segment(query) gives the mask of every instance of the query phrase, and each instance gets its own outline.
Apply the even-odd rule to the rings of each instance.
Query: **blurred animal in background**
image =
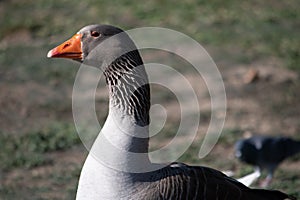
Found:
[[[259,172],[259,175],[263,170],[267,170],[267,176],[265,180],[259,185],[262,187],[266,187],[270,184],[273,177],[274,171],[282,161],[286,160],[285,159],[298,153],[300,153],[300,142],[287,137],[281,137],[259,136],[253,136],[246,139],[242,139],[236,142],[235,147],[235,156],[241,161],[256,167],[255,173]]]

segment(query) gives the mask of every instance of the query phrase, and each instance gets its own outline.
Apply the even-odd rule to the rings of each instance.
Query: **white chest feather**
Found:
[[[137,174],[132,172],[141,172],[141,166],[144,170],[148,167],[152,166],[149,160],[147,152],[143,153],[135,153],[128,151],[134,147],[138,150],[146,151],[147,146],[143,147],[144,146],[139,147],[133,140],[133,135],[128,135],[128,133],[133,134],[144,134],[143,131],[147,133],[147,128],[136,127],[130,126],[130,121],[123,118],[122,119],[112,118],[113,116],[109,115],[105,124],[94,144],[86,160],[81,173],[77,193],[77,200],[110,199],[114,200],[117,199],[130,199],[138,192],[138,188],[144,183],[139,183],[136,179]],[[139,144],[143,145],[143,142]]]

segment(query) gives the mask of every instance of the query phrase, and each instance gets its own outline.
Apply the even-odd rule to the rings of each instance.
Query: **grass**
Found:
[[[215,0],[210,2],[202,1],[182,1],[174,3],[163,1],[153,1],[141,4],[126,0],[121,2],[117,1],[102,1],[89,0],[84,2],[66,0],[62,2],[57,0],[52,0],[47,3],[44,1],[37,2],[31,0],[27,1],[19,1],[6,3],[2,3],[3,8],[2,19],[0,25],[0,37],[8,37],[12,34],[24,29],[29,30],[32,38],[45,44],[51,43],[54,37],[59,39],[53,40],[56,42],[73,34],[81,27],[89,23],[108,23],[117,25],[126,29],[144,26],[161,26],[175,29],[183,32],[193,37],[203,44],[217,46],[223,51],[227,51],[231,49],[229,53],[237,61],[252,62],[255,60],[276,57],[283,61],[285,66],[299,71],[299,54],[300,44],[298,34],[300,30],[299,21],[300,15],[296,8],[300,6],[298,0],[291,0],[287,2],[274,2],[270,0],[264,1],[264,5],[260,1],[238,3],[234,0],[228,1],[226,3]],[[55,10],[55,15],[53,15],[53,10]],[[3,64],[11,63],[8,61]],[[84,15],[80,14],[84,11]],[[13,15],[11,10],[14,10]]]
[[[200,42],[209,52],[217,63],[225,60],[236,65],[245,64],[249,66],[256,62],[275,59],[278,66],[300,72],[300,37],[299,14],[300,1],[296,0],[280,1],[267,0],[262,2],[257,0],[249,2],[241,2],[236,0],[222,1],[218,0],[206,1],[199,1],[187,0],[175,2],[160,0],[149,1],[141,3],[128,0],[121,1],[113,0],[88,0],[84,1],[74,0],[49,0],[45,1],[23,0],[16,1],[0,1],[0,83],[5,87],[12,87],[7,91],[14,92],[14,85],[22,85],[28,82],[34,82],[57,92],[58,96],[67,96],[62,88],[64,84],[70,91],[79,65],[63,60],[47,60],[46,55],[48,50],[72,35],[83,26],[94,23],[108,23],[127,29],[148,26],[159,26],[173,29],[185,33]],[[24,130],[18,126],[19,120],[15,123],[13,132],[19,134],[12,134],[7,128],[5,124],[0,123],[0,156],[0,177],[3,173],[10,183],[0,184],[0,199],[57,199],[73,199],[81,165],[80,161],[70,166],[55,168],[57,163],[51,155],[57,152],[66,152],[73,147],[77,147],[80,142],[71,123],[70,98],[61,103],[61,98],[49,98],[49,102],[37,103],[27,116],[18,119],[24,123],[32,121],[40,126],[28,127]],[[251,172],[252,168],[238,163],[232,159],[220,156],[227,152],[241,135],[242,131],[240,127],[224,130],[216,148],[208,156],[201,160],[197,157],[200,145],[199,141],[195,141],[188,150],[179,160],[185,162],[211,166],[221,169],[232,169],[238,172],[237,176]],[[279,170],[277,175],[278,179],[272,187],[300,196],[298,191],[300,187],[298,171]],[[272,116],[282,113],[283,117],[289,117],[292,112],[284,112],[286,102],[296,105],[298,101],[297,94],[298,82],[291,84],[286,92],[286,101],[267,104],[273,111]],[[174,136],[177,127],[173,121],[167,121],[162,134],[153,138],[152,148],[159,148],[161,144]],[[187,65],[184,61],[171,55],[166,56],[162,55],[157,62],[173,66],[179,70],[193,72],[181,65]],[[156,102],[169,103],[172,99],[174,94],[165,92],[164,88],[154,88]],[[49,172],[36,176],[31,174],[35,169],[53,167]],[[20,101],[33,101],[28,105],[35,104],[31,97],[45,93],[32,91],[29,99],[19,99],[11,105],[16,104]],[[96,113],[100,121],[104,121],[107,112],[102,108]],[[20,112],[4,112],[0,111],[0,117],[7,118]],[[206,112],[203,116],[205,122],[209,121],[211,112]],[[6,174],[10,175],[18,172],[22,175],[7,178]],[[7,100],[5,95],[0,95],[0,103]],[[97,106],[105,106],[107,102],[97,102]],[[292,114],[297,118],[299,113],[295,110]],[[299,157],[294,157],[292,161],[297,161]],[[26,186],[27,182],[33,185]],[[241,112],[241,117],[246,114]],[[1,109],[6,110],[5,105]]]
[[[0,160],[2,161],[1,168],[4,171],[19,167],[26,168],[31,168],[52,162],[44,155],[50,152],[68,149],[72,146],[80,143],[80,140],[76,133],[73,125],[69,124],[61,123],[57,122],[43,129],[31,132],[16,136],[17,135],[1,134],[0,137],[0,145],[2,150],[0,153]]]
[[[62,166],[55,167],[55,157],[51,156],[51,153],[67,150],[81,143],[80,139],[76,133],[75,128],[73,124],[58,122],[53,123],[42,129],[19,135],[0,134],[0,144],[1,148],[0,157],[1,162],[0,169],[0,175],[11,174],[11,176],[8,183],[0,184],[0,199],[74,199],[75,197],[77,185],[77,180],[81,170],[80,166],[61,163]],[[64,193],[56,195],[62,186],[64,189]],[[54,169],[48,170],[39,169],[39,167],[49,167]],[[28,179],[28,175],[30,175],[29,182]],[[31,172],[33,171],[38,171],[35,173]]]
[[[71,83],[74,80],[77,69],[76,67],[72,66],[72,63],[64,61],[64,60],[56,62],[50,62],[46,57],[47,52],[46,49],[50,49],[49,45],[42,46],[43,51],[41,51],[41,46],[24,46],[17,46],[9,47],[4,49],[0,49],[0,58],[1,72],[3,76],[2,82],[11,82],[13,83],[18,82],[22,82],[32,80],[42,83],[49,82],[62,81]],[[31,56],[34,55],[34,57]]]
[[[287,193],[296,196],[294,197],[298,197],[300,196],[300,192],[298,188],[300,187],[300,176],[294,172],[292,171],[280,170],[280,169],[275,173],[276,178],[273,182],[270,189],[275,189],[280,188]],[[279,180],[281,181],[278,181]]]
[[[64,166],[64,168],[53,169],[44,173],[40,175],[31,175],[32,177],[28,183],[24,175],[20,174],[11,178],[12,183],[4,185],[0,189],[0,199],[22,199],[26,200],[35,199],[53,199],[57,200],[62,199],[75,199],[77,184],[77,179],[81,171],[81,167],[76,167]],[[27,169],[21,172],[24,173],[31,173]],[[62,187],[65,190],[60,191]]]

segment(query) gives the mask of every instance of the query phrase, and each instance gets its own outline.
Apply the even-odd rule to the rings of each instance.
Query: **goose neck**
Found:
[[[137,51],[133,51],[126,54],[121,57],[108,66],[104,73],[108,85],[109,91],[109,107],[110,111],[121,115],[122,118],[127,117],[132,118],[133,122],[140,126],[148,126],[149,124],[150,95],[150,90],[148,82],[148,78],[144,68],[142,60],[139,55]]]

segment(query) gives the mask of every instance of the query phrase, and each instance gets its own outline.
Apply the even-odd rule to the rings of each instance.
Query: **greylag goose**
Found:
[[[256,167],[259,171],[266,170],[268,174],[265,180],[261,184],[262,187],[267,187],[270,183],[273,177],[274,170],[278,167],[279,164],[287,158],[296,154],[300,152],[300,141],[296,141],[290,138],[286,137],[279,137],[261,136],[253,136],[249,138],[245,139],[238,140],[235,145],[235,154],[237,158],[243,162],[247,163]]]
[[[293,198],[279,191],[273,191],[258,189],[250,189],[239,182],[214,169],[201,166],[190,166],[182,163],[160,164],[151,163],[148,154],[148,145],[149,139],[148,132],[150,101],[150,90],[147,77],[141,56],[129,36],[119,28],[108,25],[90,25],[83,28],[70,39],[48,52],[48,57],[55,58],[67,58],[86,63],[99,68],[103,71],[109,89],[109,112],[105,123],[100,133],[95,141],[82,169],[79,181],[76,198],[81,200],[118,199],[148,199],[203,199],[257,200],[264,199],[280,200]]]

